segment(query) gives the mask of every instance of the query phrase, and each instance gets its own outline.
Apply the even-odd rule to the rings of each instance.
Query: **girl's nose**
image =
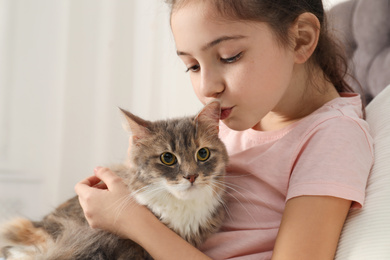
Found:
[[[205,97],[209,97],[216,98],[223,92],[225,88],[225,84],[224,83],[223,78],[221,75],[214,71],[202,71],[200,86],[200,90],[202,95]]]

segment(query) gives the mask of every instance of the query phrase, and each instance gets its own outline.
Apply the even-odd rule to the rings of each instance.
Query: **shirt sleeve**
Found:
[[[363,207],[365,196],[365,190],[369,173],[373,163],[373,149],[372,140],[368,132],[368,127],[365,121],[357,121],[346,116],[332,118],[320,123],[313,129],[308,131],[307,135],[303,140],[296,152],[296,158],[290,178],[287,196],[286,200],[300,196],[330,196],[337,197],[353,201],[352,207]]]

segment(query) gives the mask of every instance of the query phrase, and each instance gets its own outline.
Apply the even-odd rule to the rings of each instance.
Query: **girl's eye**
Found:
[[[209,149],[205,147],[206,148],[202,148],[198,151],[197,156],[198,161],[205,161],[210,157],[210,153]]]
[[[226,58],[220,58],[221,61],[225,63],[232,63],[237,61],[238,60],[242,57],[242,52],[241,52],[236,55],[232,57]]]
[[[163,164],[170,166],[174,165],[177,161],[176,156],[171,153],[167,152],[165,152],[160,155],[160,159]]]
[[[188,68],[187,68],[186,72],[193,71],[191,72],[195,72],[199,71],[200,67],[199,65],[195,65],[193,66],[192,66]]]

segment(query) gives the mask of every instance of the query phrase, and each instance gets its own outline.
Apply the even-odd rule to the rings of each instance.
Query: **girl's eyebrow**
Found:
[[[202,46],[201,50],[204,51],[208,49],[217,45],[222,42],[232,40],[236,40],[248,37],[246,36],[240,35],[237,35],[233,36],[222,36],[214,40],[209,43],[207,43],[203,48]],[[185,55],[189,55],[188,53],[177,50],[177,54],[178,56]]]

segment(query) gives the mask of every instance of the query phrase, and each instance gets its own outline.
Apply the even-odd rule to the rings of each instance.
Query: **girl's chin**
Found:
[[[235,131],[243,131],[248,129],[252,127],[248,126],[245,126],[247,125],[242,122],[238,122],[233,118],[229,118],[221,121],[229,128]]]

